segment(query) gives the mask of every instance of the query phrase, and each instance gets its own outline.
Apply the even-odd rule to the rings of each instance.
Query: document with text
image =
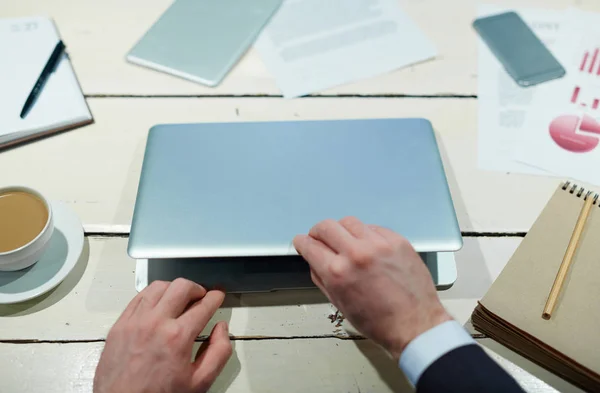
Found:
[[[361,79],[368,78],[436,57],[436,48],[417,26],[400,8],[396,0],[286,0],[260,35],[255,46],[269,71],[275,76],[278,85],[286,98],[302,96]]]
[[[552,93],[560,84],[560,80],[547,82],[537,86],[524,88],[516,84],[483,41],[479,38],[478,49],[478,166],[483,169],[507,172],[546,175],[553,174],[539,168],[515,160],[515,151],[523,133],[526,132],[525,124],[532,110],[535,97]],[[478,16],[481,17],[509,11],[516,11],[551,51],[555,54],[556,42],[563,32],[564,11],[537,9],[507,9],[496,6],[486,5],[478,7]]]
[[[537,95],[533,101],[533,107],[525,124],[525,129],[515,154],[515,158],[523,162],[569,178],[600,185],[600,175],[597,167],[600,162],[600,81],[600,13],[592,13],[570,8],[566,13],[564,31],[556,45],[556,50],[561,62],[567,71],[567,76],[559,80],[550,94]]]

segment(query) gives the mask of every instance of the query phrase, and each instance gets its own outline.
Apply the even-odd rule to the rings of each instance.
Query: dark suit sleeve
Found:
[[[463,393],[467,392],[498,393],[524,393],[516,381],[499,366],[477,345],[467,345],[455,349],[447,353],[430,365],[423,373],[417,383],[417,393]]]

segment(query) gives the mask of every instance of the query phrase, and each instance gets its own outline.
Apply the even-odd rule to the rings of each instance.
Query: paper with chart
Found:
[[[483,41],[479,39],[478,50],[478,166],[482,169],[517,173],[540,174],[548,175],[550,173],[514,160],[514,153],[519,137],[525,130],[525,122],[530,113],[533,101],[535,97],[547,94],[553,90],[556,85],[554,81],[545,83],[534,87],[522,88],[513,81]],[[481,17],[513,10],[517,12],[552,52],[556,56],[554,49],[555,43],[562,31],[563,11],[536,9],[511,9],[487,5],[478,7],[478,16]]]
[[[286,98],[300,96],[361,79],[371,77],[432,58],[436,55],[435,46],[400,8],[397,0],[286,0],[261,34],[255,45],[271,74],[275,76],[278,85]]]
[[[561,54],[561,61],[569,76],[559,81],[555,90],[550,94],[536,96],[526,122],[527,132],[523,133],[516,156],[518,160],[564,176],[595,184],[600,186],[600,149],[599,145],[600,139],[600,14],[588,13],[573,9],[567,13],[565,24],[565,33],[557,43],[557,49]]]

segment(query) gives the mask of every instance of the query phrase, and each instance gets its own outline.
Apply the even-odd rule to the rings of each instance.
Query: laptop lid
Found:
[[[174,258],[296,255],[291,241],[296,234],[307,233],[312,226],[326,218],[340,219],[352,214],[365,222],[385,226],[405,236],[419,252],[458,250],[462,245],[462,239],[433,130],[429,121],[422,119],[371,119],[367,120],[182,124],[154,126],[149,133],[127,252],[134,258]]]

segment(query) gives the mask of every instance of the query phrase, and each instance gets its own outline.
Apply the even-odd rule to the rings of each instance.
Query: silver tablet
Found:
[[[253,42],[261,30],[281,4],[282,0],[176,0],[172,5],[146,33],[127,55],[127,60],[133,63],[161,71],[210,86],[217,86],[224,77]]]

